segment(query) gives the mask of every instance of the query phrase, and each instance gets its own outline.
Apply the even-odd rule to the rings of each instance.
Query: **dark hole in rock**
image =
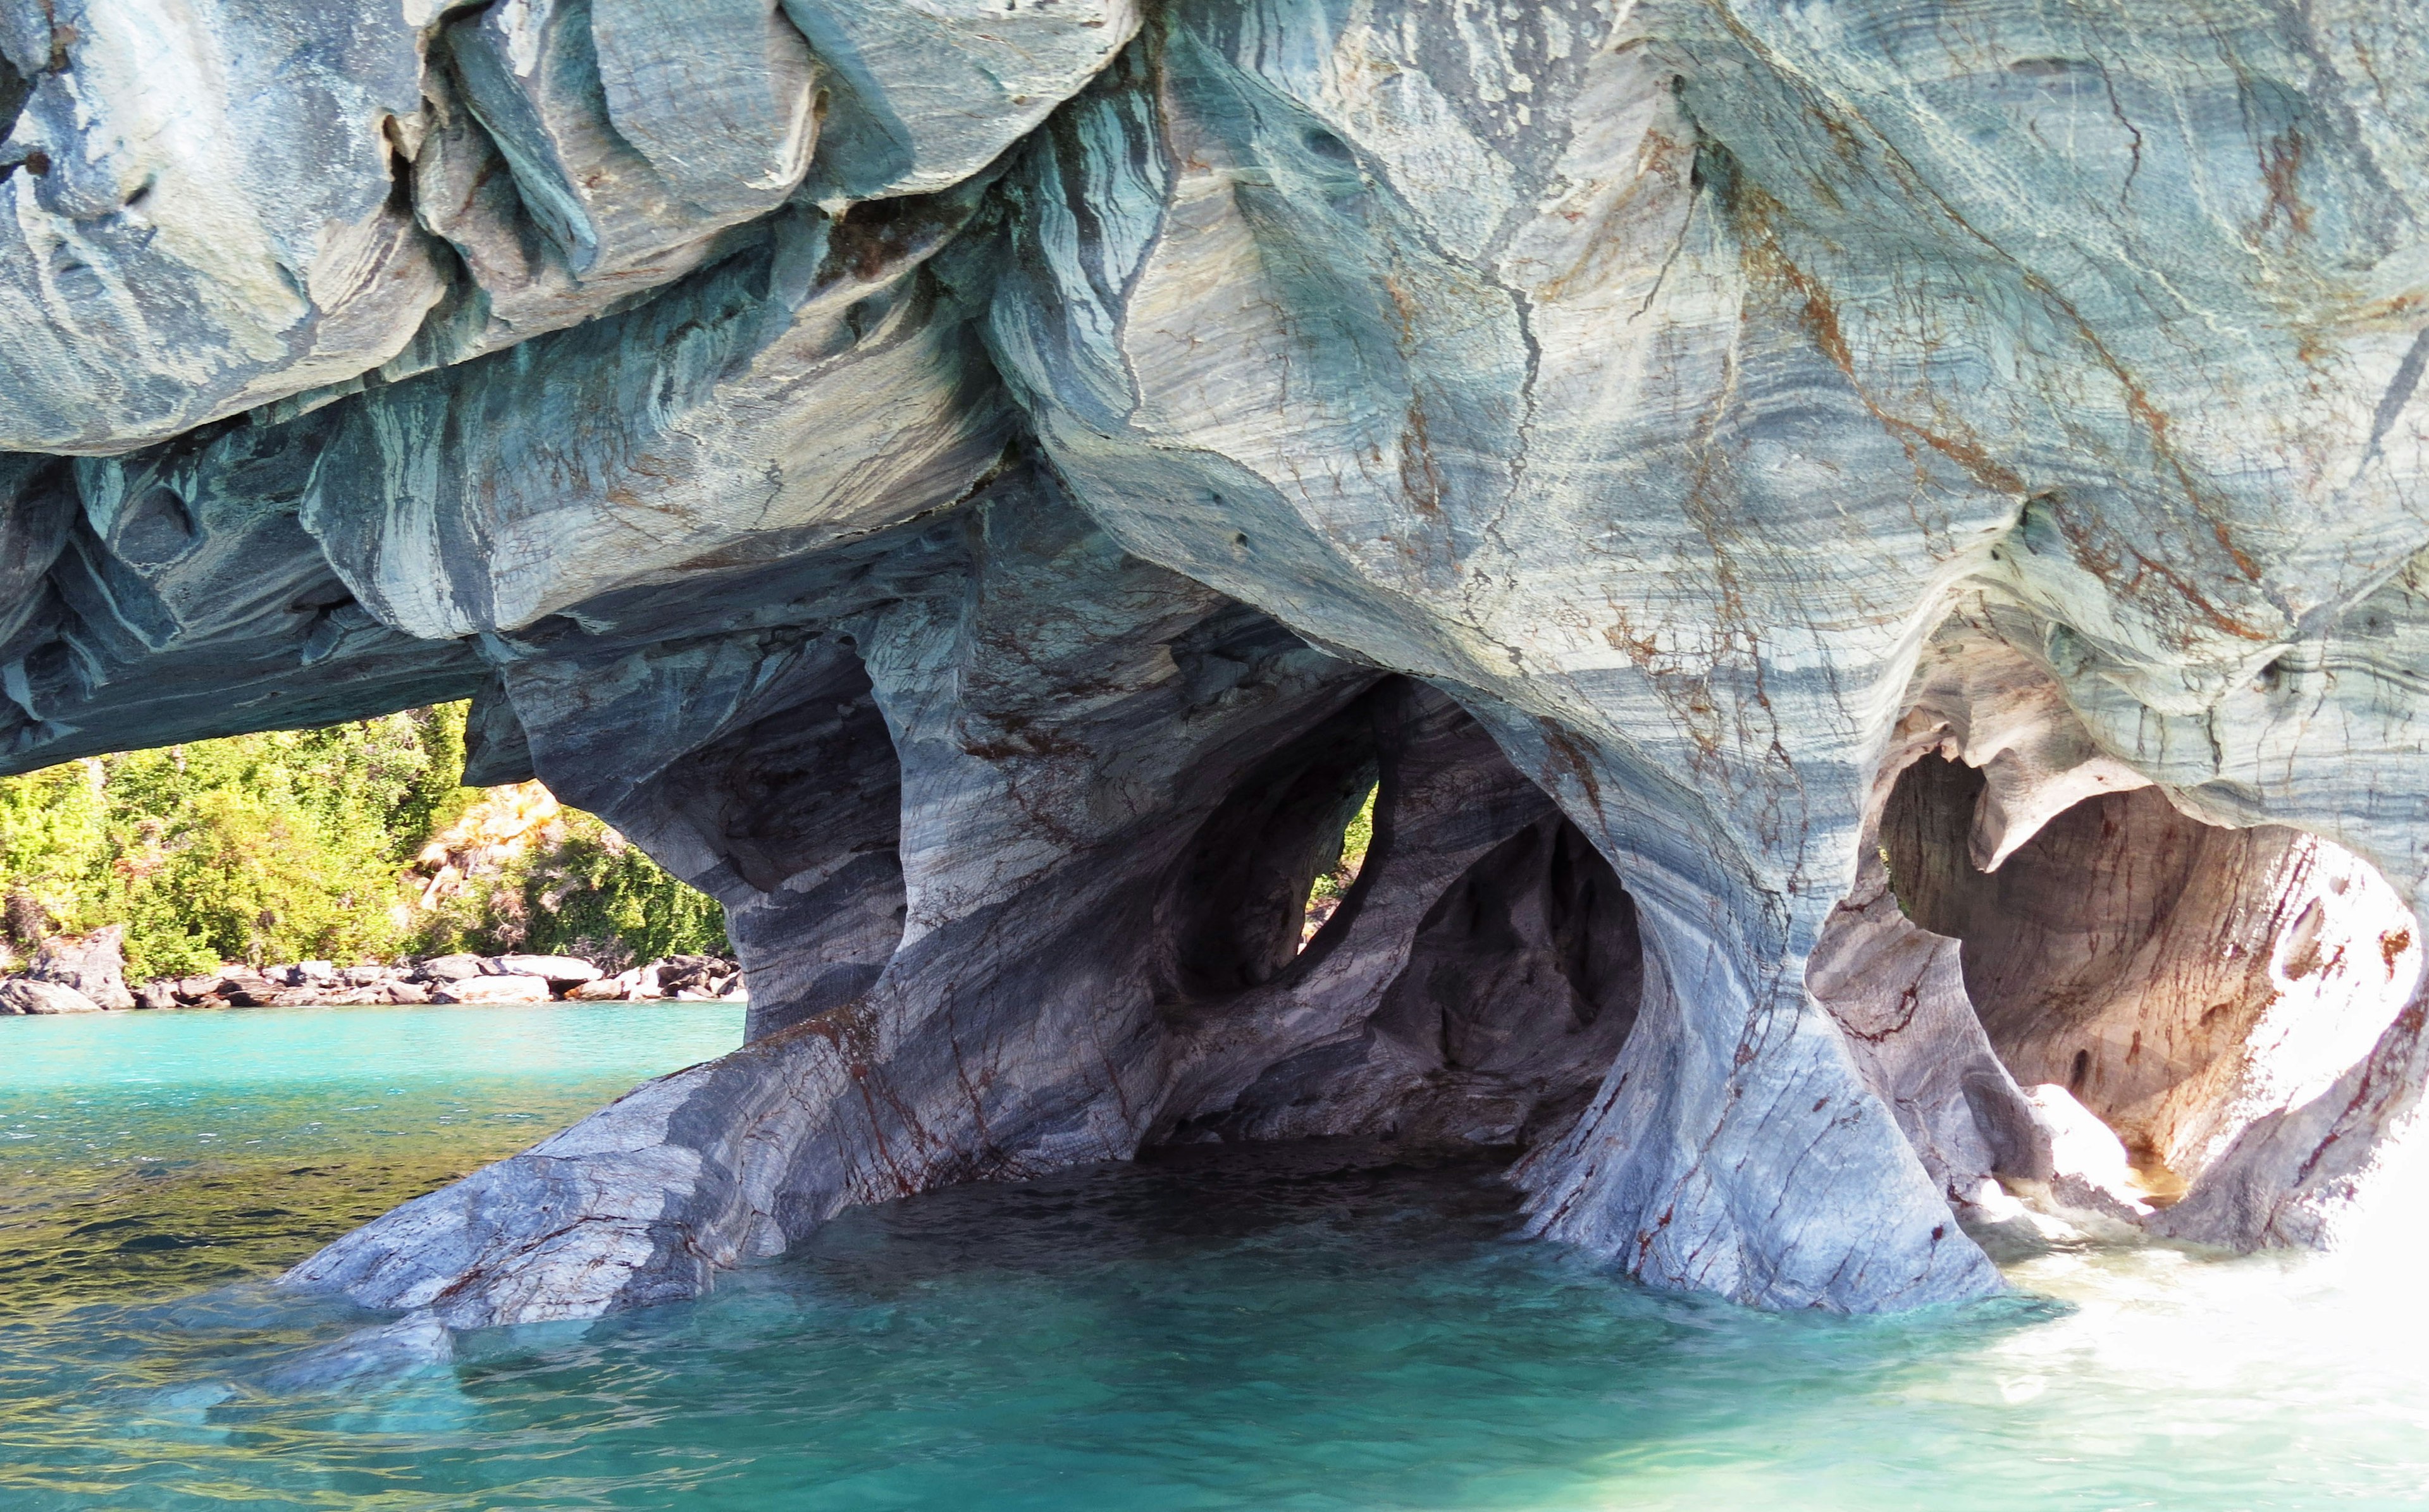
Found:
[[[1255,767],[1198,830],[1181,863],[1171,915],[1175,980],[1186,996],[1219,995],[1264,984],[1291,963],[1311,937],[1305,931],[1310,897],[1318,878],[1332,873],[1340,861],[1345,830],[1379,786],[1379,766],[1369,698],[1361,698]]]
[[[1407,719],[1393,679],[1252,772],[1199,831],[1175,879],[1179,981],[1192,995],[1186,1010],[1232,1056],[1256,1054],[1239,1037],[1329,1025],[1295,1044],[1270,1044],[1270,1060],[1224,1106],[1185,1115],[1169,1132],[1169,1142],[1241,1142],[1334,1136],[1382,1137],[1412,1146],[1528,1146],[1566,1126],[1608,1073],[1635,1026],[1645,970],[1635,905],[1607,860],[1520,775],[1462,712]],[[1339,860],[1363,830],[1372,840],[1354,873]],[[1330,880],[1307,910],[1312,879]]]
[[[294,614],[318,615],[340,605],[355,601],[352,592],[341,583],[332,580],[313,584],[295,594],[288,603],[288,612]]]
[[[1311,127],[1304,134],[1303,140],[1310,152],[1318,157],[1335,164],[1353,164],[1356,160],[1356,156],[1352,148],[1338,135],[1319,127]]]
[[[2339,846],[2286,827],[2222,828],[2186,816],[2154,787],[2090,797],[2057,814],[1990,874],[1972,864],[1971,835],[1986,779],[1966,764],[1928,755],[1902,774],[1882,814],[1882,847],[1900,907],[1921,928],[1960,940],[1964,988],[1994,1050],[2023,1087],[2060,1088],[2115,1131],[2151,1195],[2164,1202],[2202,1171],[2256,1115],[2314,1096],[2368,1050],[2408,996],[2420,962],[2409,912],[2375,868]]]
[[[1425,1065],[1429,1091],[1402,1109],[1397,1134],[1478,1142],[1532,1142],[1537,1132],[1573,1111],[1612,1063],[1633,1027],[1643,993],[1644,961],[1636,907],[1614,871],[1572,822],[1554,814],[1522,830],[1468,868],[1420,921],[1407,964],[1385,995],[1373,1027],[1411,1061]]]
[[[5,57],[0,57],[0,140],[5,140],[12,130],[25,102],[32,92],[32,82],[11,65]]]

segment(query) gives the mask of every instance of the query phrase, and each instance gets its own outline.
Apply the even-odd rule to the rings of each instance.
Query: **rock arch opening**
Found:
[[[2421,956],[2410,910],[2372,865],[2334,844],[2286,827],[2222,828],[2187,816],[2152,787],[2091,796],[2058,813],[1991,871],[1975,866],[1971,845],[1986,780],[1974,766],[1927,754],[1901,773],[1882,811],[1878,857],[1902,914],[1925,931],[1957,941],[1962,996],[1990,1048],[2027,1098],[2037,1133],[2009,1136],[2042,1147],[2004,1152],[2003,1175],[2032,1177],[2093,1163],[2107,1173],[2074,1174],[2073,1198],[2105,1209],[2101,1190],[2136,1219],[2178,1201],[2255,1121],[2311,1100],[2365,1056],[2410,996]],[[1977,1091],[1975,1116],[1988,1129],[1999,1115]]]
[[[1299,935],[1299,950],[1305,950],[1328,925],[1360,875],[1372,844],[1374,805],[1380,794],[1380,783],[1369,784],[1358,809],[1347,818],[1331,850],[1332,862],[1319,872],[1306,897]]]
[[[1423,1145],[1530,1147],[1565,1126],[1610,1069],[1635,1025],[1645,968],[1634,903],[1612,867],[1456,703],[1420,685],[1392,678],[1252,772],[1200,830],[1176,879],[1177,917],[1195,926],[1179,953],[1177,1018],[1190,1068],[1159,1142],[1245,1142],[1349,1135]],[[1355,872],[1337,869],[1364,815],[1372,833]],[[1311,886],[1329,872],[1338,879],[1332,898]]]
[[[1200,997],[1242,991],[1272,980],[1291,965],[1322,929],[1309,930],[1310,899],[1319,880],[1337,875],[1348,825],[1380,790],[1380,777],[1373,693],[1342,709],[1249,770],[1198,830],[1181,864],[1170,905],[1175,985],[1183,996]],[[1344,911],[1353,881],[1327,913],[1327,922]]]

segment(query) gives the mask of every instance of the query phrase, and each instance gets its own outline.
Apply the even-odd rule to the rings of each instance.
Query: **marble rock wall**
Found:
[[[2416,1117],[2427,1060],[2414,991],[2429,848],[2421,668],[2429,652],[2423,99],[2429,21],[2417,4],[1587,0],[352,0],[318,5],[0,3],[0,759],[13,771],[95,751],[474,696],[482,780],[535,773],[725,901],[752,987],[752,1043],[339,1241],[295,1278],[463,1323],[579,1314],[695,1290],[855,1202],[1193,1140],[1363,1133],[1509,1145],[1535,1228],[1666,1285],[1766,1305],[1875,1309],[1981,1295],[2000,1282],[1965,1226],[1982,1182],[2047,1175],[2031,1088],[2060,1087],[2188,1188],[2137,1223],[2224,1244],[2333,1243]],[[1376,857],[1335,918],[1296,952],[1296,907],[1367,785],[1378,786]]]

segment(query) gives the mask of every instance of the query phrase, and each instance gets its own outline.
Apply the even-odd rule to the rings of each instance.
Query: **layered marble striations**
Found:
[[[2417,393],[2429,353],[2429,14],[2414,4],[1386,0],[0,1],[0,761],[19,771],[79,754],[474,697],[472,781],[537,776],[725,901],[752,987],[751,1043],[339,1241],[289,1278],[467,1327],[687,1296],[852,1204],[1189,1142],[1357,1135],[1505,1147],[1539,1233],[1606,1256],[1648,1281],[1769,1306],[1889,1309],[1995,1290],[1991,1249],[2060,1233],[2328,1246],[2385,1204],[2429,1070],[2417,983],[2429,863],[2429,414]],[[1301,948],[1301,902],[1372,789],[1374,850],[1341,907]]]

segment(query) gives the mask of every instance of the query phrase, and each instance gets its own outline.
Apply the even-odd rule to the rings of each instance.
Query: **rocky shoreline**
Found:
[[[228,963],[212,973],[131,983],[126,981],[120,929],[112,927],[83,936],[55,936],[41,943],[25,973],[0,979],[0,1016],[184,1008],[442,1004],[484,1005],[563,1001],[739,1001],[745,997],[744,978],[735,961],[713,956],[680,955],[613,973],[580,956],[454,954],[393,962],[344,965],[320,961],[263,965]]]

